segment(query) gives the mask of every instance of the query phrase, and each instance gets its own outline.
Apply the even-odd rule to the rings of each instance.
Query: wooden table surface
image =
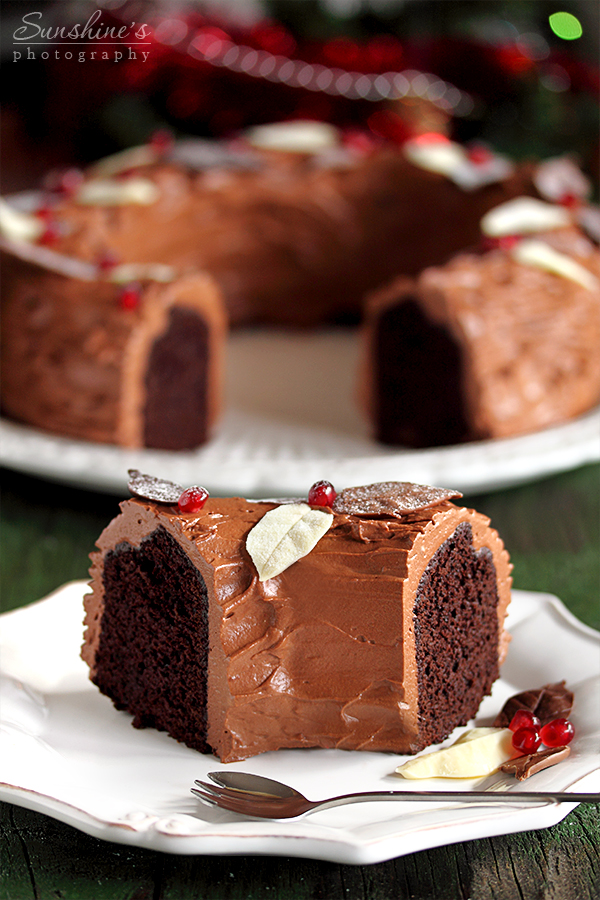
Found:
[[[192,900],[252,900],[256,898],[325,898],[331,900],[430,898],[437,900],[530,900],[596,900],[600,895],[600,805],[580,806],[558,825],[541,831],[477,840],[421,852],[372,866],[349,866],[326,862],[279,857],[180,857],[99,841],[48,817],[8,804],[1,804],[0,900],[99,900],[104,897],[127,900]],[[585,623],[600,629],[600,553],[599,466],[589,466],[539,482],[466,499],[468,504],[489,515],[503,537],[515,564],[515,587],[554,593]],[[97,536],[117,510],[117,499],[51,484],[3,470],[1,523],[2,609],[7,610],[37,600],[68,580],[87,577],[87,558]]]

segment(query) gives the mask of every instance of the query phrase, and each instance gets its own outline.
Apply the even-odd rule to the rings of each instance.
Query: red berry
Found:
[[[493,237],[485,236],[482,241],[482,247],[484,251],[488,251],[496,249],[501,249],[507,251],[511,250],[521,239],[521,235],[506,235],[501,237]]]
[[[508,727],[511,731],[515,732],[521,728],[532,728],[539,731],[541,724],[541,720],[529,710],[525,709],[520,709],[514,715]]]
[[[183,491],[178,500],[178,507],[181,512],[196,512],[202,509],[209,495],[207,490],[200,486],[193,486]]]
[[[503,250],[508,251],[514,248],[521,239],[520,235],[512,234],[514,235],[506,235],[498,239],[498,246]]]
[[[324,507],[331,507],[337,495],[335,490],[330,482],[322,480],[313,484],[308,493],[308,502],[310,505]]]
[[[110,250],[107,250],[98,255],[96,263],[98,269],[101,274],[107,274],[119,264],[119,260],[115,253]]]
[[[557,747],[564,746],[570,743],[574,736],[574,728],[571,722],[564,718],[558,718],[548,723],[541,728],[540,734],[542,742],[548,747]]]
[[[474,145],[468,149],[468,158],[474,165],[482,165],[491,161],[493,157],[492,152],[484,145]]]
[[[343,135],[343,140],[344,146],[360,155],[365,155],[370,153],[375,149],[377,145],[373,135],[367,133],[357,129],[346,131]]]
[[[577,195],[570,192],[565,192],[559,199],[559,204],[567,208],[572,209],[576,208],[581,205],[581,198]]]
[[[46,223],[50,222],[54,216],[54,209],[52,205],[48,203],[44,203],[44,204],[36,209],[35,212],[36,217],[40,219]]]
[[[58,170],[51,171],[45,180],[45,186],[47,190],[67,196],[72,196],[78,191],[82,184],[84,179],[83,173],[80,169],[74,168]]]
[[[54,221],[48,218],[44,220],[45,222],[45,228],[38,240],[39,243],[45,246],[50,246],[55,244],[59,241],[61,234],[60,226]]]
[[[119,303],[122,309],[129,310],[134,310],[139,306],[141,298],[141,287],[137,284],[129,284],[122,288],[119,297]]]
[[[149,142],[152,149],[159,155],[164,155],[171,150],[174,143],[174,139],[172,133],[166,129],[160,129],[153,133]]]
[[[541,743],[540,733],[535,728],[521,727],[513,734],[512,743],[514,748],[525,754],[536,752]]]
[[[72,168],[65,171],[60,178],[60,192],[68,196],[73,196],[80,188],[84,180],[84,176],[82,171],[76,168]]]
[[[450,140],[446,135],[439,132],[426,132],[418,135],[413,139],[415,144],[423,146],[438,144],[448,144],[452,142]]]

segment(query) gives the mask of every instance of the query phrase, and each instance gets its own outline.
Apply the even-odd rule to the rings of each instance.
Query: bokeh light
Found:
[[[552,30],[557,37],[566,40],[574,40],[580,38],[583,33],[583,28],[578,18],[572,14],[567,12],[557,12],[549,15],[549,23]]]

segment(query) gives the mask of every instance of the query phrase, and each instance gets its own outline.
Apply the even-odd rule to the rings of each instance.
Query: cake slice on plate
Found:
[[[133,714],[135,726],[155,726],[201,752],[214,752],[224,763],[280,748],[313,747],[414,753],[440,740],[475,715],[484,696],[490,693],[508,644],[504,621],[510,597],[511,565],[501,540],[484,515],[451,502],[461,496],[457,492],[403,483],[381,483],[324,494],[312,492],[306,501],[251,501],[240,498],[206,498],[206,493],[132,473],[133,498],[121,504],[121,511],[100,536],[91,571],[91,592],[85,600],[87,627],[83,652],[93,682],[121,709]]]

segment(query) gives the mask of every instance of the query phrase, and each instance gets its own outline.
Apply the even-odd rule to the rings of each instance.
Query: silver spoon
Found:
[[[196,780],[191,792],[205,803],[245,815],[256,817],[278,819],[294,818],[316,810],[345,804],[375,800],[416,801],[437,802],[442,801],[461,802],[465,805],[523,803],[530,805],[565,802],[572,803],[600,803],[600,793],[525,792],[463,791],[399,791],[395,790],[352,793],[317,801],[309,800],[296,790],[280,782],[264,777],[237,771],[208,772],[208,777],[213,783]]]

